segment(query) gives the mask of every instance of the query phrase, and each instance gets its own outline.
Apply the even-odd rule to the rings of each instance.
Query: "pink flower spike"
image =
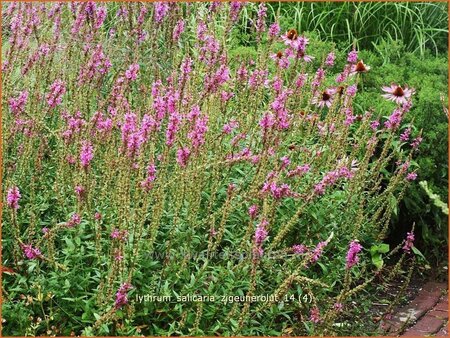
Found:
[[[316,307],[315,307],[310,310],[310,321],[312,321],[314,323],[319,323],[321,321],[320,314],[320,310]]]
[[[128,304],[128,300],[127,295],[128,291],[132,289],[132,286],[128,283],[123,283],[118,290],[116,294],[115,304],[115,308],[118,309],[122,307],[127,304]]]
[[[81,218],[79,214],[78,213],[74,213],[71,217],[70,219],[66,224],[67,227],[69,228],[73,228],[75,226],[80,224],[81,222]]]
[[[46,99],[48,104],[50,108],[54,108],[62,103],[62,96],[65,94],[66,90],[65,85],[63,81],[59,79],[58,79],[54,81],[50,87],[50,93],[47,94]]]
[[[270,38],[274,38],[278,36],[280,32],[280,28],[279,24],[275,22],[276,23],[274,23],[270,25],[268,33]]]
[[[42,256],[41,252],[38,248],[34,248],[31,244],[22,244],[22,249],[24,254],[26,258],[31,260],[34,259],[41,258]]]
[[[406,177],[406,180],[411,181],[413,181],[417,179],[417,173],[413,172],[409,173],[408,173]]]
[[[257,205],[253,205],[249,207],[248,212],[251,219],[255,219],[257,215],[258,211],[258,207]]]
[[[351,52],[350,51],[347,58],[347,62],[352,63],[350,64],[355,64],[358,60],[358,51],[357,51],[353,49]]]
[[[334,64],[336,58],[335,53],[331,52],[327,55],[325,62],[325,65],[329,67],[332,67]]]
[[[21,197],[20,191],[19,191],[18,187],[15,186],[9,189],[8,188],[7,197],[7,205],[11,208],[15,210],[17,210],[19,207],[19,201]]]
[[[84,141],[82,144],[82,148],[80,154],[80,161],[83,168],[87,168],[90,164],[90,163],[93,158],[93,148],[92,144],[88,141]]]
[[[132,66],[131,64],[127,70],[126,69],[125,76],[128,80],[132,81],[136,80],[140,68],[139,64],[132,64]]]
[[[179,165],[183,168],[187,166],[187,163],[189,159],[191,152],[189,148],[188,147],[184,147],[177,150],[177,158],[176,160]]]
[[[358,263],[359,261],[358,253],[362,250],[362,246],[360,245],[358,241],[354,240],[350,243],[346,259],[346,268],[349,269]]]
[[[303,244],[299,244],[301,245],[293,245],[292,247],[292,251],[296,254],[303,254],[307,252],[307,247]]]
[[[410,253],[411,248],[413,247],[413,243],[415,239],[415,236],[413,232],[411,231],[412,232],[407,232],[407,235],[404,246],[402,248],[406,253]]]

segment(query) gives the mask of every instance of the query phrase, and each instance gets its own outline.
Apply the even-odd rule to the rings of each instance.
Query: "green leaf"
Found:
[[[378,268],[376,269],[381,269],[384,263],[384,262],[382,258],[381,254],[377,254],[372,256],[372,263]]]
[[[415,255],[420,257],[426,261],[427,261],[425,257],[421,252],[422,251],[418,250],[415,246],[411,246],[413,247],[411,248]]]
[[[377,268],[377,269],[381,269],[384,263],[382,256],[383,253],[385,253],[389,252],[389,245],[384,243],[381,244],[373,245],[370,249],[371,256],[372,262]]]
[[[373,245],[370,249],[371,254],[381,253],[385,253],[389,252],[389,246],[390,245],[382,243],[384,244]]]

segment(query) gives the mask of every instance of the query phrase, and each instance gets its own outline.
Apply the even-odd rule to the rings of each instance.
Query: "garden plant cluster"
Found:
[[[356,309],[376,285],[386,285],[402,275],[406,285],[416,265],[415,230],[412,222],[396,246],[385,243],[393,213],[409,188],[416,185],[421,144],[426,135],[410,118],[417,91],[401,77],[366,92],[374,68],[355,46],[341,51],[331,44],[315,49],[321,42],[292,26],[284,26],[280,14],[269,12],[270,4],[237,2],[185,3],[99,3],[91,2],[45,3],[16,3],[3,4],[2,67],[3,195],[3,279],[3,335],[352,335]],[[233,48],[243,32],[254,40],[254,54]],[[367,104],[367,94],[383,102],[378,107]],[[387,316],[399,299],[390,299]],[[153,301],[142,301],[151,294]]]

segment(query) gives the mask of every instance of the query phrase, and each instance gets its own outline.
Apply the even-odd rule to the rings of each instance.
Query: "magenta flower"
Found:
[[[184,32],[185,24],[184,20],[180,19],[181,20],[178,20],[174,28],[172,36],[173,41],[177,42],[179,39],[182,33]]]
[[[304,164],[306,165],[297,166],[295,169],[291,170],[287,173],[287,177],[301,176],[308,172],[310,169],[310,165],[308,164]]]
[[[419,136],[420,137],[415,138],[411,143],[411,147],[415,150],[419,147],[423,139],[423,138]]]
[[[268,224],[267,220],[262,220],[258,225],[255,232],[255,241],[257,244],[261,244],[266,238],[268,234],[268,233],[265,228]]]
[[[402,120],[404,112],[400,109],[395,109],[394,111],[388,119],[389,120],[384,123],[385,128],[393,130],[399,127],[400,124]]]
[[[314,323],[319,323],[321,320],[320,314],[320,310],[316,307],[315,307],[310,310],[310,321],[312,321]]]
[[[347,88],[346,93],[348,96],[353,97],[356,95],[357,91],[357,87],[356,85],[352,85]]]
[[[7,197],[7,205],[11,208],[15,210],[17,210],[19,207],[19,201],[21,197],[21,195],[18,187],[15,186],[9,189],[8,188]]]
[[[54,81],[50,87],[50,93],[47,94],[46,98],[47,102],[50,107],[50,108],[54,108],[62,103],[62,96],[65,94],[66,90],[65,85],[63,81],[59,79],[58,79]]]
[[[405,252],[410,253],[412,247],[415,239],[414,233],[411,231],[412,232],[407,232],[407,235],[404,246],[402,248]]]
[[[175,140],[176,134],[182,121],[182,116],[176,112],[173,113],[169,115],[169,122],[167,126],[166,135],[166,143],[168,146],[172,146]]]
[[[257,225],[257,226],[254,237],[255,246],[254,249],[254,253],[257,256],[261,257],[263,254],[262,244],[267,237],[268,233],[266,229],[268,225],[268,221],[264,219]]]
[[[239,123],[235,120],[232,120],[230,121],[224,125],[222,129],[223,133],[228,134],[229,134],[235,129],[239,127]]]
[[[406,177],[406,180],[411,181],[413,181],[417,179],[417,173],[415,172],[410,172],[412,173],[408,173]]]
[[[167,15],[169,11],[169,6],[168,2],[155,2],[154,5],[154,19],[156,23],[161,23],[163,20]]]
[[[116,228],[112,231],[111,236],[111,238],[116,239],[120,241],[125,241],[127,240],[128,232],[127,230],[120,230]]]
[[[281,69],[286,69],[289,67],[290,63],[290,61],[288,55],[280,51],[279,52],[270,54],[269,57],[273,60],[274,60],[277,66]]]
[[[197,149],[202,145],[205,143],[205,137],[206,133],[208,130],[208,117],[207,115],[203,115],[196,118],[195,117],[195,122],[193,127],[189,133],[188,134],[188,138],[191,140],[193,149]]]
[[[347,108],[346,110],[345,108],[345,116],[346,118],[344,122],[344,125],[349,126],[354,123],[354,122],[357,118],[357,116],[353,115],[353,112],[351,108]]]
[[[78,185],[76,186],[75,186],[74,190],[76,194],[79,198],[82,198],[83,197],[85,192],[85,188],[83,186],[79,185]]]
[[[78,213],[74,213],[71,217],[69,221],[66,224],[67,227],[72,228],[75,226],[80,224],[81,222],[81,218],[79,214]]]
[[[325,62],[325,65],[329,67],[332,67],[334,65],[335,61],[336,58],[335,53],[331,52],[327,55]]]
[[[350,51],[347,58],[347,62],[352,63],[350,64],[354,64],[357,63],[358,59],[358,51],[357,51],[353,49],[351,52]]]
[[[125,76],[128,80],[132,81],[136,80],[140,68],[139,64],[132,64],[132,66],[131,64],[127,70],[126,69]]]
[[[383,86],[382,89],[386,94],[381,95],[383,96],[383,97],[396,103],[399,105],[405,104],[410,100],[411,96],[415,93],[414,89],[411,89],[405,86],[404,88],[396,84],[391,84],[391,87]]]
[[[263,2],[262,1],[259,5],[257,13],[256,27],[256,31],[258,32],[261,32],[265,31],[265,19],[267,15],[267,8]]]
[[[94,27],[95,29],[99,29],[102,25],[107,15],[107,10],[106,6],[100,6],[102,7],[98,7],[95,14],[95,22]]]
[[[114,259],[117,261],[122,261],[124,257],[119,249],[115,249],[114,254]]]
[[[112,65],[108,57],[104,54],[103,50],[102,45],[98,44],[94,49],[91,57],[85,66],[81,68],[79,73],[78,80],[80,83],[84,83],[98,77],[99,78],[107,73]]]
[[[239,17],[239,14],[244,4],[242,1],[232,1],[230,5],[230,20],[233,22],[237,21]]]
[[[291,162],[288,156],[284,156],[280,159],[281,163],[281,167],[280,169],[282,170],[286,168],[290,165]]]
[[[268,33],[270,38],[274,38],[277,37],[280,32],[280,28],[279,24],[275,22],[276,23],[271,24],[269,28]]]
[[[274,115],[271,113],[266,113],[260,121],[259,124],[264,133],[268,131],[276,122]]]
[[[375,131],[376,131],[380,124],[379,121],[375,120],[371,122],[370,125],[371,129]]]
[[[318,68],[320,69],[317,69],[315,76],[311,84],[311,86],[314,88],[312,89],[317,89],[321,84],[323,81],[325,77],[325,70],[322,68]]]
[[[300,88],[304,86],[308,77],[308,74],[300,74],[297,79],[296,78],[295,84],[297,88]]]
[[[304,244],[300,244],[300,245],[297,244],[292,246],[292,251],[296,254],[303,254],[307,252],[307,248]]]
[[[147,176],[145,180],[141,182],[141,187],[142,187],[148,191],[152,189],[153,185],[154,180],[155,182],[156,176],[156,167],[154,163],[151,163],[147,168]]]
[[[404,130],[404,131],[400,136],[400,140],[404,142],[408,141],[411,133],[411,129],[409,126],[408,128]]]
[[[41,252],[38,248],[34,248],[31,244],[22,244],[22,249],[24,254],[27,259],[35,259],[43,257]]]
[[[27,90],[23,90],[16,98],[10,98],[8,101],[9,106],[13,115],[18,115],[24,111],[26,103],[27,103],[28,95],[29,95]]]
[[[93,148],[92,144],[88,141],[84,141],[82,145],[81,151],[80,154],[80,161],[83,168],[87,168],[90,164],[91,160],[92,161],[94,153],[93,152]]]
[[[188,161],[191,153],[190,149],[188,147],[184,147],[177,150],[177,158],[176,160],[179,165],[183,168],[186,167]]]
[[[312,252],[311,262],[314,263],[318,261],[322,254],[325,247],[327,246],[328,242],[326,241],[321,241],[323,242],[319,242]]]
[[[349,269],[358,263],[359,261],[358,253],[362,250],[362,246],[360,245],[358,241],[354,240],[350,243],[346,258],[346,268]]]
[[[132,286],[128,283],[123,283],[118,290],[116,294],[115,304],[115,308],[118,309],[122,307],[127,304],[128,304],[128,300],[127,295],[128,291],[132,289]]]
[[[296,195],[291,189],[289,185],[287,184],[280,184],[280,185],[273,181],[266,181],[263,186],[263,187],[261,191],[263,193],[269,193],[273,196],[272,197],[278,200],[287,197],[295,197]]]
[[[249,207],[248,212],[249,215],[251,219],[255,219],[257,215],[258,211],[258,207],[257,205],[253,205]]]
[[[338,312],[342,312],[343,308],[343,304],[338,302],[333,305],[333,309]]]

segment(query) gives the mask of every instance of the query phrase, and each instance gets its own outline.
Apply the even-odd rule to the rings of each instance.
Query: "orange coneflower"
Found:
[[[351,69],[351,73],[353,76],[353,74],[366,72],[371,69],[370,68],[370,67],[364,64],[362,60],[361,60],[357,62],[357,64],[352,66]]]
[[[298,38],[298,34],[296,30],[294,29],[290,29],[286,34],[287,39],[292,40],[296,40]]]

